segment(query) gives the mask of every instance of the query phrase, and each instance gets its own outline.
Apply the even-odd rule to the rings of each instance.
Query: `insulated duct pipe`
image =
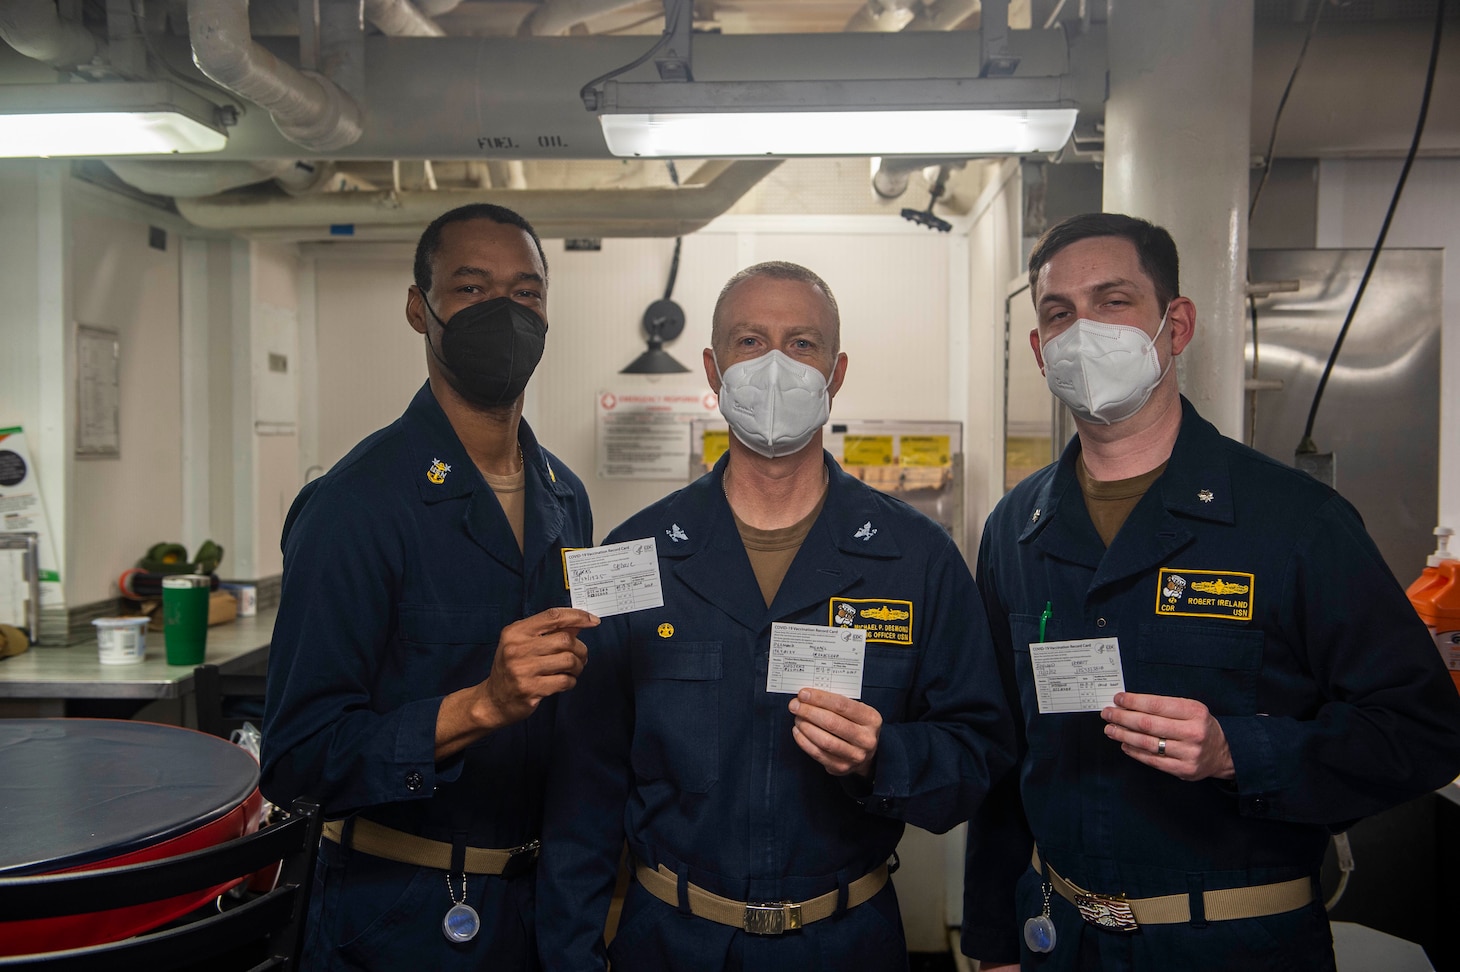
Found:
[[[308,192],[315,189],[330,178],[332,165],[299,161],[220,162],[191,160],[161,161],[112,159],[104,162],[114,174],[128,184],[146,193],[181,198],[195,198],[211,196],[233,189],[274,180],[290,194]]]
[[[524,20],[521,33],[542,36],[567,34],[572,27],[587,20],[640,4],[643,0],[546,0]]]
[[[194,60],[199,69],[214,82],[267,110],[281,133],[297,145],[315,151],[331,151],[358,142],[363,131],[360,111],[355,101],[322,75],[293,68],[253,41],[249,31],[247,0],[188,0],[189,29]]]
[[[331,226],[351,226],[359,238],[414,238],[425,225],[445,211],[468,203],[487,202],[506,205],[526,216],[543,237],[671,237],[691,234],[724,212],[781,163],[777,160],[706,161],[682,186],[635,190],[613,189],[554,190],[489,190],[471,189],[327,193],[292,199],[241,194],[175,201],[181,215],[196,226],[260,236],[279,235],[291,239],[331,239]]]
[[[935,3],[925,4],[923,9],[903,30],[908,31],[948,31],[954,29],[967,18],[980,9],[980,0],[939,0]]]
[[[364,17],[384,34],[394,36],[445,36],[445,32],[430,19],[459,5],[459,0],[369,0],[364,5]],[[248,12],[253,36],[290,37],[298,36],[300,32],[300,12],[297,0],[251,0]]]
[[[364,17],[385,34],[392,36],[424,36],[438,37],[445,36],[445,31],[429,18],[409,0],[364,0]]]
[[[856,32],[948,31],[953,29],[981,7],[980,0],[937,0],[931,3],[920,0],[869,0],[850,18],[844,30]]]
[[[460,5],[463,0],[415,0],[415,4],[423,14],[429,17],[435,17],[450,12]]]
[[[866,4],[855,12],[844,28],[847,32],[895,32],[902,31],[914,20],[922,6],[922,0],[867,0]]]
[[[79,22],[60,18],[55,0],[7,0],[0,4],[0,37],[21,54],[59,68],[70,68],[90,62],[102,48],[95,37]]]

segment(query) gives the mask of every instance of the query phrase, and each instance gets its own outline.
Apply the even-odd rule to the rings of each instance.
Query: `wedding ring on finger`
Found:
[[[1160,757],[1166,757],[1167,740],[1164,738],[1159,738],[1156,750],[1156,755]]]

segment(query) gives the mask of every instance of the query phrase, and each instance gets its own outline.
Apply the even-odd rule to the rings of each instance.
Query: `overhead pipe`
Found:
[[[980,0],[938,0],[932,3],[921,0],[870,0],[849,19],[844,30],[854,32],[948,31],[954,29],[981,7]]]
[[[392,36],[442,37],[446,32],[409,0],[365,0],[365,17],[383,33]]]
[[[253,162],[228,162],[193,160],[143,160],[113,159],[105,161],[106,166],[120,179],[143,192],[178,198],[198,198],[216,195],[231,189],[273,181],[292,194],[316,190],[332,178],[333,165],[302,161],[264,160]]]
[[[643,0],[546,0],[523,21],[521,33],[539,36],[564,35],[574,26],[585,21],[623,9],[639,5]]]
[[[71,68],[91,62],[105,47],[78,21],[60,18],[55,0],[6,0],[0,7],[0,37],[22,55],[62,69]]]
[[[904,30],[916,18],[922,6],[922,0],[869,0],[855,12],[846,25],[843,30],[854,32],[898,32]]]
[[[224,88],[267,109],[280,132],[295,144],[314,151],[330,151],[348,146],[359,140],[363,131],[360,109],[353,99],[321,74],[299,70],[281,61],[253,40],[249,32],[247,0],[188,0],[189,29],[195,63],[205,75]]]
[[[436,17],[450,12],[460,5],[463,0],[415,0],[415,4],[422,13],[429,17]]]
[[[253,235],[282,234],[292,239],[331,238],[330,226],[352,226],[359,235],[411,236],[443,212],[464,204],[484,202],[506,205],[528,217],[543,237],[671,237],[691,234],[723,213],[780,164],[780,160],[707,161],[680,187],[658,187],[645,189],[511,190],[454,189],[329,193],[294,199],[243,194],[177,200],[178,211],[195,226]]]
[[[384,34],[391,36],[445,36],[445,31],[430,18],[454,9],[461,0],[366,0],[364,17]],[[299,36],[300,30],[298,0],[253,0],[249,7],[249,17],[254,36],[287,37]]]
[[[938,2],[924,5],[923,9],[904,27],[904,31],[948,31],[956,29],[959,25],[981,7],[980,0],[938,0]]]
[[[965,163],[965,159],[891,157],[881,159],[877,170],[872,177],[872,186],[875,193],[879,198],[889,200],[897,198],[904,194],[908,187],[912,173],[924,169],[943,166],[960,167]]]

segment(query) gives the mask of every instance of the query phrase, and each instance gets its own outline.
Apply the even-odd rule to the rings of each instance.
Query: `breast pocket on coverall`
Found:
[[[865,650],[865,660],[861,701],[877,709],[884,721],[889,723],[906,721],[907,698],[916,665],[916,653],[913,647],[890,648],[868,644]]]
[[[1139,625],[1138,636],[1129,653],[1122,643],[1127,691],[1194,699],[1205,704],[1213,715],[1251,715],[1257,711],[1257,684],[1263,658],[1264,638],[1262,631],[1230,626],[1151,622]]]
[[[403,649],[392,671],[387,672],[384,682],[393,694],[408,700],[427,698],[481,681],[489,673],[502,628],[501,615],[495,607],[467,607],[401,604],[398,617],[398,638]]]
[[[633,660],[636,713],[631,759],[635,773],[643,778],[670,780],[682,791],[706,794],[718,780],[721,689],[723,677],[721,642],[687,642],[681,643],[635,644]]]

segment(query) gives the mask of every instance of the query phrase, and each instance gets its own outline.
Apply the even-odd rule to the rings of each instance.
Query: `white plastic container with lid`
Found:
[[[115,617],[94,619],[92,623],[96,627],[100,663],[113,665],[138,663],[144,660],[146,631],[149,619],[145,617]]]

